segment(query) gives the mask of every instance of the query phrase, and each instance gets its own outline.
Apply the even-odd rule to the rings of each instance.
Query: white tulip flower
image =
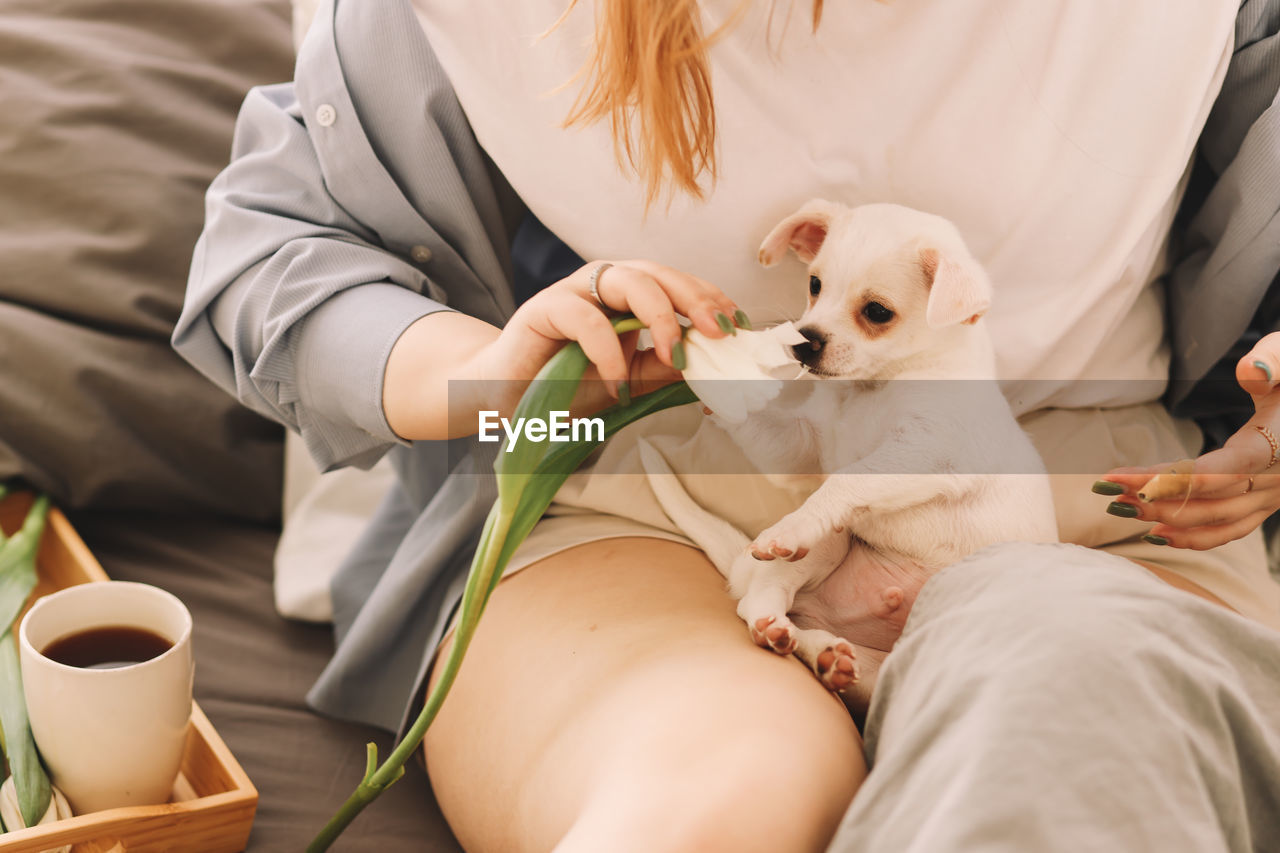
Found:
[[[805,371],[792,354],[791,346],[807,340],[789,321],[764,330],[754,331],[739,329],[735,335],[713,339],[692,328],[684,338],[686,362],[683,378],[700,400],[720,418],[729,423],[743,423],[749,415],[762,409],[782,392],[783,380],[799,378]]]
[[[10,831],[26,828],[22,818],[13,777],[9,777],[0,787],[0,816],[6,828]],[[52,787],[49,807],[37,825],[45,825],[73,817],[72,811],[66,798],[58,788]],[[71,844],[47,850],[42,853],[71,853]]]

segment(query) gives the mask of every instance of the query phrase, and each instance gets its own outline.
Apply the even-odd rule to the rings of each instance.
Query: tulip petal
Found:
[[[790,345],[806,340],[790,322],[759,331],[739,330],[737,336],[713,339],[691,329],[686,336],[687,368],[681,374],[699,399],[721,419],[730,423],[741,423],[751,414],[764,408],[781,393],[784,379],[799,378],[803,370],[790,351]]]

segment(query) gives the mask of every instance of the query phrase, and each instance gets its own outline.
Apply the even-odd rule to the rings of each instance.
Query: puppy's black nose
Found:
[[[826,335],[815,327],[805,327],[797,330],[806,338],[806,342],[793,345],[792,350],[796,359],[807,366],[813,366],[820,358],[827,339]]]

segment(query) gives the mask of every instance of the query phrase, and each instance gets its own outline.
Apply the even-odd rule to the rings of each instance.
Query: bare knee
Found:
[[[709,779],[695,775],[690,785],[660,791],[666,780],[649,780],[647,796],[623,802],[605,794],[591,801],[557,848],[558,853],[592,853],[602,850],[642,853],[780,853],[817,851],[825,849],[856,789],[856,782],[825,777],[827,786],[812,785],[812,779],[801,779],[785,765],[762,764],[733,778]]]

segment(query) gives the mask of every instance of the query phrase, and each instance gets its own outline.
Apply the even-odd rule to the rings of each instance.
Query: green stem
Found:
[[[417,719],[384,763],[376,767],[376,746],[368,743],[366,773],[356,789],[307,847],[308,853],[323,853],[367,805],[404,774],[404,765],[417,749],[435,718],[456,677],[485,607],[516,544],[507,542],[517,515],[523,513],[517,539],[522,541],[555,492],[553,488],[540,496],[541,506],[531,507],[526,494],[527,479],[546,464],[546,454],[530,469],[507,483],[521,483],[506,494],[500,486],[499,497],[487,517],[461,600],[459,621],[450,650],[435,686],[431,690]],[[579,348],[571,343],[545,366],[539,377],[572,371],[575,386],[587,364]],[[616,334],[644,329],[643,323],[631,316],[620,316],[611,321]],[[527,390],[517,409],[546,401]],[[638,416],[654,401],[634,408]],[[559,483],[570,472],[556,472]],[[497,470],[501,482],[504,475],[500,466]],[[670,391],[656,399],[667,400]]]
[[[619,335],[632,331],[636,331],[645,328],[642,322],[637,318],[630,315],[616,318],[612,322],[615,333]]]
[[[420,744],[439,710],[456,677],[499,569],[498,560],[512,520],[512,511],[503,511],[500,500],[489,513],[476,554],[476,564],[468,578],[460,606],[460,620],[445,664],[418,717],[405,736],[382,765],[375,770],[376,748],[369,743],[368,764],[364,778],[350,797],[321,830],[307,848],[307,853],[319,853],[326,850],[367,805],[404,774],[404,765]]]

